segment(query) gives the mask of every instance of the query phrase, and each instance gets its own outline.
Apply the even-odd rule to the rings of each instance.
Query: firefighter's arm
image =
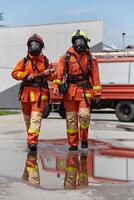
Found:
[[[94,97],[97,96],[101,96],[101,92],[102,86],[101,88],[100,79],[99,72],[97,60],[94,56],[92,59],[91,72],[91,76],[93,89]]]
[[[27,80],[31,79],[40,78],[44,78],[48,80],[50,80],[50,76],[52,76],[53,71],[54,73],[54,68],[50,68],[52,69],[46,69],[43,71],[39,73],[32,75],[34,74],[29,75],[27,79]]]
[[[58,66],[57,66],[55,79],[53,81],[53,91],[56,91],[57,94],[58,90],[59,87],[62,83],[63,76],[63,72],[65,64],[65,55],[63,55],[60,59],[58,63]]]
[[[11,73],[11,75],[14,79],[18,80],[22,80],[27,79],[27,78],[29,75],[28,71],[26,70],[24,70],[24,59],[23,59],[19,61]]]
[[[48,79],[49,81],[53,81],[56,77],[56,74],[54,66],[50,63],[47,70],[45,70],[46,74],[47,76],[48,74]]]

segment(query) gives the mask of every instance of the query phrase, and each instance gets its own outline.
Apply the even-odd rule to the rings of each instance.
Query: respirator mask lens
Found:
[[[79,39],[77,39],[75,40],[73,45],[75,50],[79,53],[84,52],[86,49],[86,42],[81,38]]]
[[[36,41],[31,41],[28,46],[28,53],[29,51],[30,55],[35,56],[39,56],[42,50],[42,47],[40,43]]]

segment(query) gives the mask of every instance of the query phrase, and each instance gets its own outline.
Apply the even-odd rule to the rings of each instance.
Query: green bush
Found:
[[[19,114],[21,112],[17,111],[5,110],[0,110],[0,115],[6,115],[15,114]]]

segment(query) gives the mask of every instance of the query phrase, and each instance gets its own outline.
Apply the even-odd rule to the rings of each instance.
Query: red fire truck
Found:
[[[117,117],[119,121],[127,122],[134,121],[134,51],[123,51],[121,52],[111,52],[95,53],[94,56],[96,56],[98,60],[100,76],[100,78],[102,86],[102,93],[100,101],[98,104],[92,103],[91,109],[102,109],[109,108],[115,110],[116,117]],[[62,100],[62,96],[60,94],[58,97],[53,95],[52,91],[51,90],[51,85],[50,87],[50,104],[48,104],[46,111],[44,114],[44,118],[48,116],[51,110],[58,112],[62,118],[65,118],[65,112]],[[56,67],[57,66],[57,62],[52,64]]]

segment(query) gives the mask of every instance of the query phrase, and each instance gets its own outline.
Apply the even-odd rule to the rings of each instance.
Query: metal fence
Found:
[[[105,32],[103,36],[103,43],[105,44],[104,46],[106,45],[107,48],[108,46],[116,50],[117,48],[117,50],[120,49],[126,49],[129,45],[130,47],[130,45],[134,47],[134,33],[120,32]]]

